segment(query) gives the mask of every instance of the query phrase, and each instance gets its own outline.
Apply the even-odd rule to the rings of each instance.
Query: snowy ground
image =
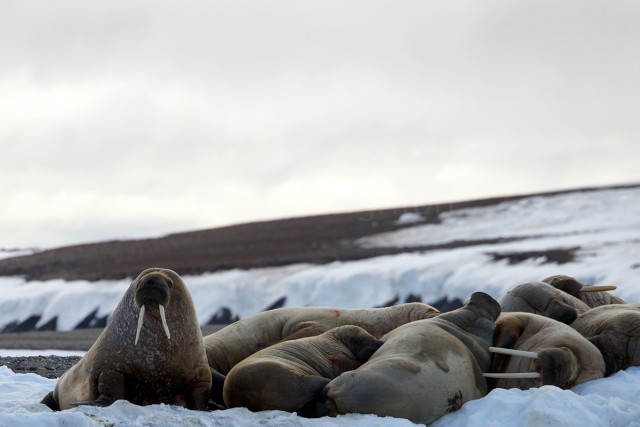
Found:
[[[200,426],[233,427],[237,426],[322,427],[402,427],[416,425],[406,420],[354,414],[335,418],[305,419],[292,414],[279,411],[267,411],[254,413],[242,408],[211,412],[201,412],[165,405],[137,406],[121,400],[107,408],[82,407],[55,413],[37,402],[53,388],[56,380],[47,379],[34,374],[15,374],[5,367],[0,367],[0,426],[21,426],[30,427],[44,425],[98,426],[102,425],[135,426],[163,425],[170,426]],[[516,389],[496,389],[483,398],[466,403],[461,409],[436,421],[432,426],[577,426],[640,426],[640,368],[633,367],[609,377],[583,384],[569,391],[550,386],[524,391]]]
[[[325,265],[294,265],[269,269],[237,270],[184,278],[194,298],[199,319],[203,323],[225,308],[242,318],[256,313],[285,296],[285,306],[331,306],[349,308],[378,306],[398,298],[403,302],[409,295],[418,295],[427,303],[444,297],[466,299],[473,291],[482,290],[497,298],[515,285],[555,274],[569,274],[587,283],[619,285],[617,295],[629,302],[640,302],[640,189],[632,188],[529,198],[487,207],[455,211],[444,215],[442,224],[422,225],[417,215],[397,219],[407,226],[403,230],[362,239],[359,243],[366,246],[409,246],[503,238],[503,243],[480,243],[449,250],[409,253],[350,262],[337,262]],[[254,414],[242,409],[203,413],[162,405],[142,408],[120,401],[108,409],[81,408],[54,414],[38,402],[56,383],[32,374],[16,374],[0,366],[0,425],[130,425],[271,426],[409,426],[409,421],[358,415],[310,420],[276,411]],[[527,391],[513,390],[495,390],[482,399],[465,404],[461,410],[444,417],[434,425],[487,426],[511,425],[612,426],[640,425],[640,368],[630,368],[611,377],[580,385],[570,392],[547,386]],[[56,317],[58,330],[69,330],[97,309],[97,316],[109,315],[130,282],[27,282],[18,278],[0,278],[0,328],[13,321],[23,321],[32,315],[41,316],[39,324],[44,324]],[[510,263],[508,257],[497,260],[491,255],[543,251],[551,249],[569,250],[576,258],[563,265],[547,263],[544,257],[534,257],[518,263]]]

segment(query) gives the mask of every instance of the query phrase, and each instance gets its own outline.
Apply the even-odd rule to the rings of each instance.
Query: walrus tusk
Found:
[[[161,304],[160,303],[159,308],[160,314],[162,322],[163,327],[165,332],[168,339],[170,339],[170,332],[166,321],[165,310],[164,306]]]
[[[489,347],[489,352],[504,354],[508,355],[526,357],[536,359],[538,359],[538,353],[534,352],[518,350],[510,349],[495,347]]]
[[[529,372],[527,373],[483,373],[483,376],[489,378],[517,379],[526,378],[540,378],[542,374],[535,372]]]
[[[134,345],[138,345],[137,344],[143,324],[145,311],[145,305],[140,306],[140,310],[138,319],[136,332]]]
[[[592,292],[609,291],[616,290],[618,286],[612,285],[594,285],[592,286],[583,286],[580,290],[580,292]]]

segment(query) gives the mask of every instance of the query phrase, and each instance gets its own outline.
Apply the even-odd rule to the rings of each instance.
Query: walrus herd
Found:
[[[140,405],[164,403],[200,410],[243,406],[253,411],[286,410],[307,417],[334,416],[351,412],[403,418],[419,423],[429,423],[496,388],[527,388],[551,385],[567,389],[587,381],[607,376],[630,366],[640,366],[640,304],[629,304],[609,293],[616,286],[590,286],[568,276],[558,275],[516,286],[497,300],[482,292],[474,292],[462,308],[442,313],[427,304],[409,303],[383,308],[349,310],[334,308],[284,308],[267,311],[236,322],[203,338],[191,297],[181,277],[169,269],[153,268],[145,270],[133,281],[102,332],[85,356],[59,379],[55,387],[41,401],[55,411],[82,405],[107,406],[121,398]]]

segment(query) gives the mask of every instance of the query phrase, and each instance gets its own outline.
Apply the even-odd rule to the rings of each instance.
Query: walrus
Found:
[[[295,412],[302,416],[313,417],[325,415],[317,412],[317,405],[323,387],[332,379],[346,371],[355,369],[368,360],[371,355],[381,346],[382,342],[358,326],[352,325],[345,325],[330,330],[316,336],[281,342],[257,352],[240,362],[230,370],[225,379],[223,392],[225,407],[245,407],[252,411],[277,410]]]
[[[605,376],[632,366],[640,366],[640,304],[612,304],[593,308],[579,316],[570,326],[584,336],[599,349],[604,359],[606,367]]]
[[[618,297],[607,292],[618,288],[616,286],[602,285],[586,285],[572,277],[564,275],[554,275],[541,280],[546,283],[571,295],[581,300],[591,308],[611,304],[625,304],[625,301]]]
[[[428,424],[449,412],[456,410],[465,402],[482,397],[488,392],[487,382],[482,374],[490,367],[491,357],[488,349],[491,344],[494,330],[494,322],[500,313],[500,305],[492,298],[483,292],[475,292],[463,307],[426,320],[418,320],[398,327],[382,337],[383,345],[359,368],[343,373],[325,386],[323,393],[326,410],[332,416],[349,413],[364,413],[408,419],[413,422]]]
[[[259,350],[284,340],[290,340],[318,335],[335,327],[346,325],[360,326],[378,339],[391,330],[403,324],[416,320],[425,319],[438,315],[440,312],[432,306],[421,303],[407,303],[384,308],[354,309],[322,308],[318,307],[283,308],[266,311],[235,322],[210,335],[204,337],[204,344],[213,377],[213,384],[211,390],[211,397],[217,404],[222,404],[224,377],[236,364]]]
[[[494,354],[491,366],[491,373],[486,373],[484,377],[497,378],[492,387],[503,388],[517,387],[524,390],[545,385],[552,385],[567,389],[590,380],[601,378],[605,375],[605,364],[602,356],[597,348],[573,328],[568,325],[540,315],[520,312],[501,313],[496,322],[493,342],[495,347],[489,348]]]
[[[575,297],[544,282],[528,282],[517,286],[510,290],[498,300],[503,312],[525,312],[537,314],[568,324],[574,321],[578,315],[590,309],[586,303]]]
[[[81,405],[107,406],[120,399],[125,399],[135,404],[143,405],[159,403],[179,405],[191,409],[205,409],[208,402],[211,383],[211,373],[208,365],[201,332],[192,300],[187,288],[178,274],[170,270],[159,268],[150,268],[145,270],[133,281],[109,319],[105,328],[80,361],[61,376],[52,392],[48,393],[41,401],[53,410],[62,410]]]

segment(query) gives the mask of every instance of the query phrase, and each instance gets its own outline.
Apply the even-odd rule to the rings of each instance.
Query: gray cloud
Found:
[[[639,93],[640,6],[627,1],[509,2],[445,2],[336,1],[134,2],[115,1],[95,4],[71,0],[49,4],[28,1],[6,4],[0,17],[0,188],[4,207],[0,215],[0,246],[49,246],[100,239],[137,237],[272,217],[417,204],[584,185],[637,181],[640,127],[637,117]]]

